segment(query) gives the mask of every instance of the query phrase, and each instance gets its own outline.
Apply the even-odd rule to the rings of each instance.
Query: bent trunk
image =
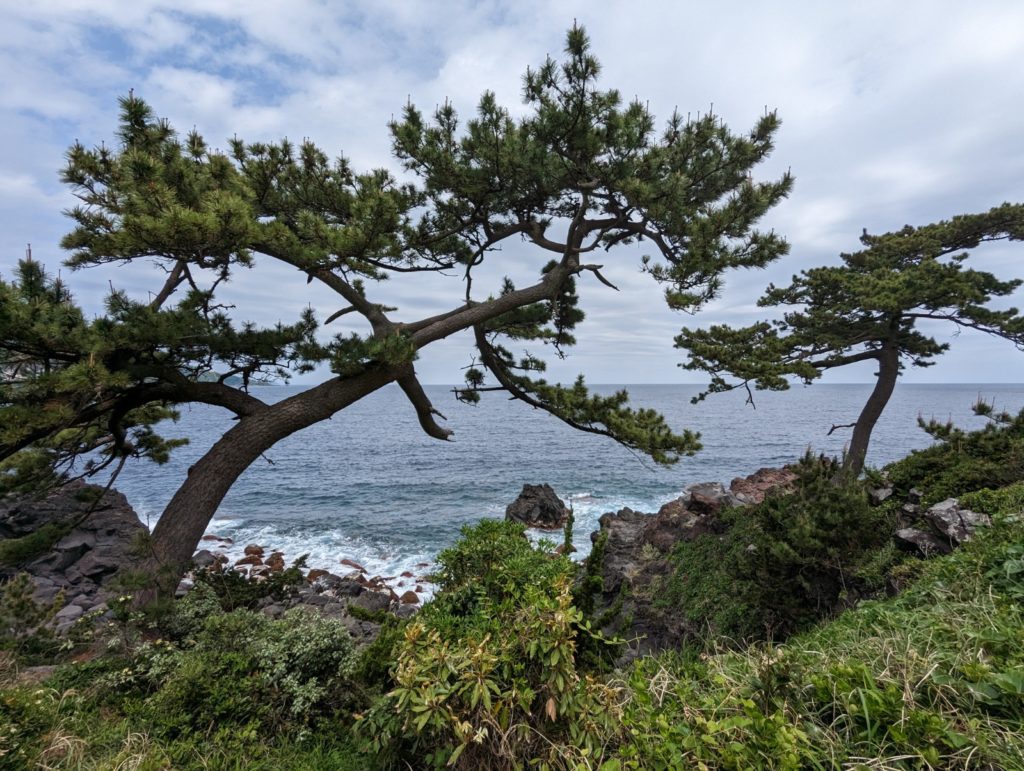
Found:
[[[872,431],[893,392],[899,373],[899,351],[894,345],[888,344],[878,353],[879,368],[874,388],[859,416],[855,424],[849,447],[843,465],[843,475],[847,478],[856,478],[862,472]]]
[[[350,378],[335,378],[307,391],[279,402],[254,415],[243,418],[217,442],[190,470],[187,478],[168,503],[153,532],[146,570],[157,582],[159,591],[172,592],[177,585],[210,521],[227,492],[241,474],[262,454],[282,439],[330,416],[406,373],[411,367],[377,367]]]

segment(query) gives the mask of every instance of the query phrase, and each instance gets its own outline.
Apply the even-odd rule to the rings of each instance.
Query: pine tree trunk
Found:
[[[151,549],[145,571],[156,581],[158,592],[173,592],[185,571],[209,523],[227,492],[241,474],[262,454],[283,438],[325,419],[406,373],[409,367],[380,367],[350,378],[336,378],[273,405],[258,414],[243,418],[217,442],[190,470],[187,478],[168,503],[153,532],[150,543]]]
[[[872,431],[892,394],[899,374],[899,351],[894,345],[888,344],[878,353],[879,368],[875,385],[855,424],[851,440],[843,466],[843,475],[847,478],[857,478],[863,469]]]

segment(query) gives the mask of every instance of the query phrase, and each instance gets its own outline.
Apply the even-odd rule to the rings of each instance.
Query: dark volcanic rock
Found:
[[[69,527],[68,532],[55,543],[51,549],[21,565],[0,566],[0,580],[23,571],[31,576],[36,586],[34,598],[37,602],[51,602],[61,590],[65,596],[65,608],[57,614],[54,627],[63,632],[81,615],[105,603],[106,598],[102,587],[109,577],[134,561],[133,554],[137,538],[147,532],[123,494],[112,490],[105,492],[96,504],[91,503],[103,492],[103,488],[75,481],[38,499],[21,496],[7,496],[0,501],[0,538],[23,537],[50,523]]]
[[[540,485],[525,484],[518,498],[507,507],[505,519],[521,523],[531,528],[558,529],[564,527],[570,511],[547,483]]]

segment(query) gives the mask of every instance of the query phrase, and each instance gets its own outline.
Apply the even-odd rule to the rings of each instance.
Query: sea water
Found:
[[[448,386],[426,386],[427,393],[455,433],[448,443],[424,435],[411,405],[397,386],[386,387],[321,423],[281,441],[242,475],[221,505],[207,532],[234,540],[228,556],[238,556],[246,544],[255,543],[283,551],[287,561],[307,553],[309,566],[344,572],[340,559],[354,560],[375,575],[424,574],[440,550],[454,543],[462,526],[500,516],[526,483],[547,483],[572,506],[575,517],[574,544],[582,556],[590,550],[590,536],[601,514],[625,507],[652,513],[695,481],[722,481],[797,460],[807,450],[839,455],[849,438],[849,428],[829,433],[832,426],[854,422],[870,391],[870,384],[817,384],[782,392],[756,393],[753,407],[742,392],[714,395],[696,406],[689,402],[700,388],[690,385],[627,385],[633,404],[662,411],[673,428],[700,431],[703,450],[666,468],[603,437],[574,430],[547,413],[490,393],[476,407],[457,402]],[[867,464],[879,466],[933,442],[917,425],[918,415],[975,429],[985,424],[970,409],[980,397],[1014,413],[1024,407],[1024,385],[899,385],[872,435]],[[190,437],[164,467],[142,462],[126,468],[116,483],[151,528],[190,467],[233,424],[229,413],[214,407],[195,405],[182,409],[180,422],[160,426],[164,435]],[[272,403],[302,390],[294,386],[254,387],[252,395]],[[597,386],[596,392],[610,394],[620,386]]]

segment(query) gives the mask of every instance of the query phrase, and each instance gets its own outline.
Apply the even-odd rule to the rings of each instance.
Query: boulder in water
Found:
[[[522,523],[528,527],[553,530],[564,527],[570,512],[564,503],[555,493],[548,483],[538,485],[525,484],[519,496],[506,509],[506,520]]]

